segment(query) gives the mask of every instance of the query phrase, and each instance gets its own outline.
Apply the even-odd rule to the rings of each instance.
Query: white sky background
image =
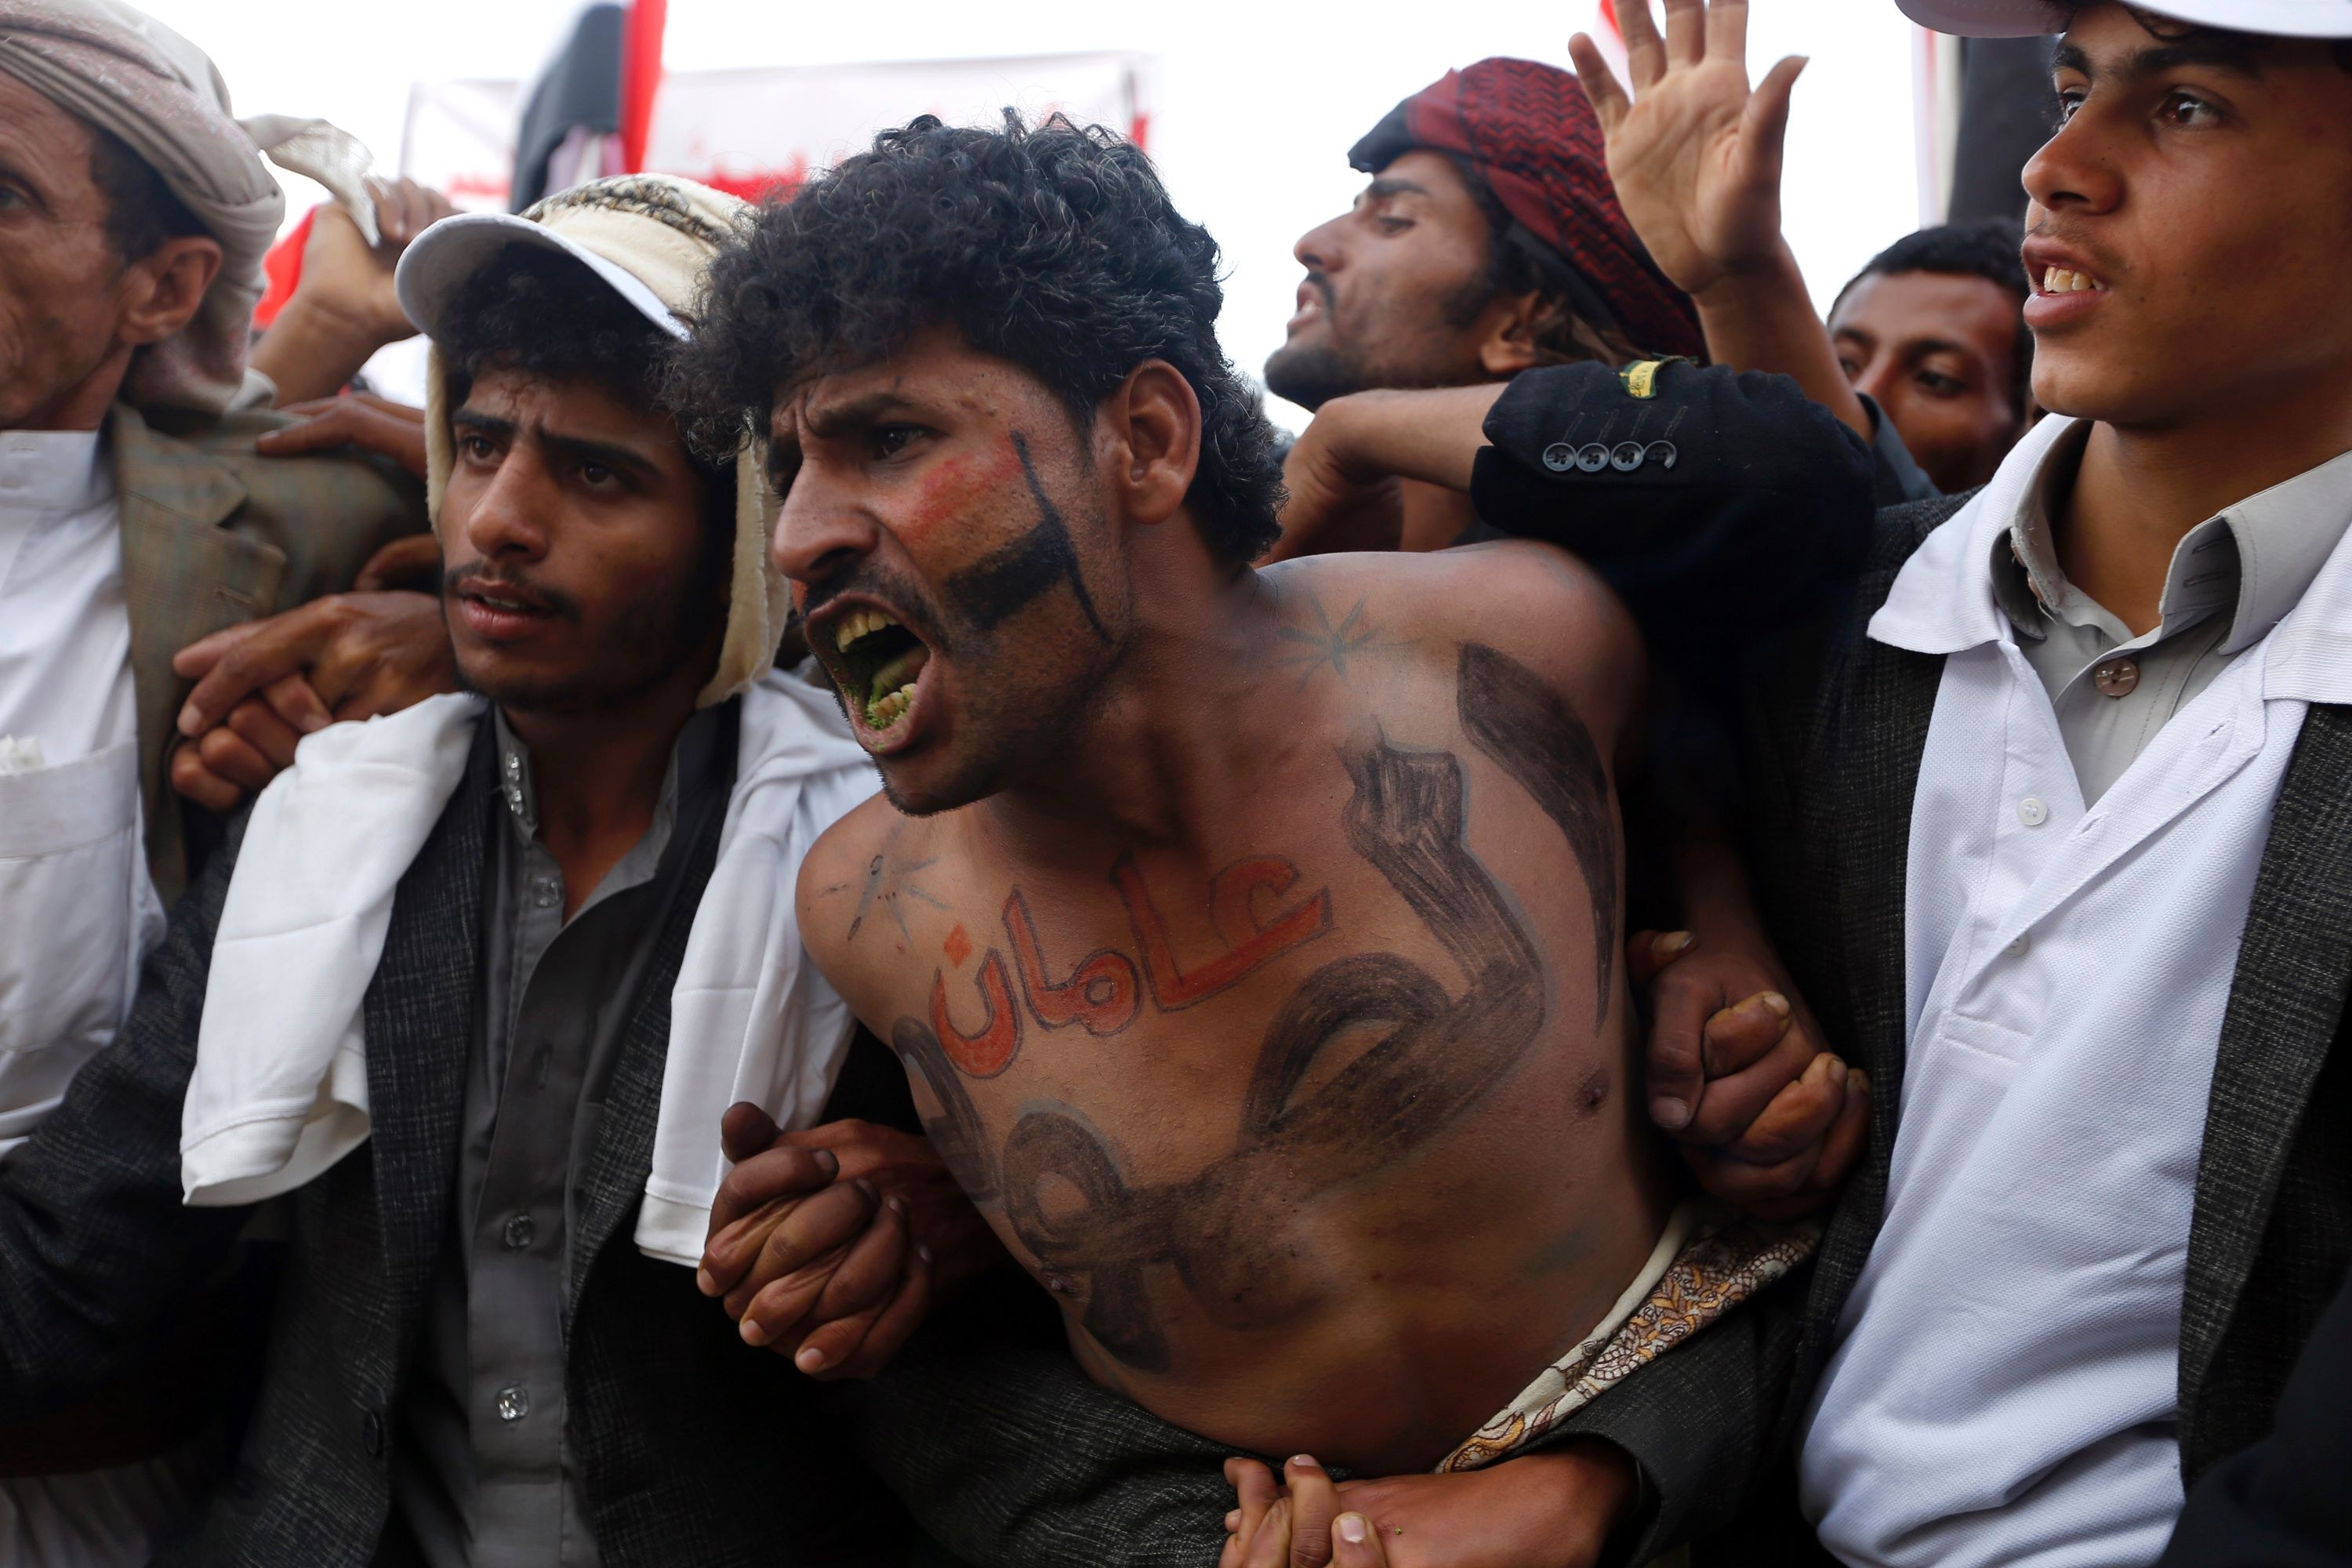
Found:
[[[1222,245],[1229,275],[1221,336],[1236,363],[1253,372],[1281,342],[1301,271],[1288,251],[1298,234],[1347,205],[1363,181],[1345,163],[1346,149],[1397,101],[1452,67],[1499,53],[1567,64],[1566,38],[1594,22],[1594,0],[1428,0],[1335,5],[1287,0],[1197,0],[1155,8],[1096,0],[1030,0],[1019,6],[922,0],[889,4],[787,5],[770,0],[670,0],[667,62],[675,70],[1119,49],[1150,52],[1160,59],[1150,147],[1181,211],[1207,226]],[[229,82],[238,113],[323,114],[366,141],[386,168],[395,163],[410,81],[466,77],[529,78],[558,44],[583,0],[401,0],[283,7],[246,0],[135,0],[211,51]],[[1889,0],[1753,0],[1750,75],[1788,53],[1811,58],[1797,91],[1788,151],[1784,223],[1819,306],[1880,247],[1917,225],[1920,215],[1914,118],[1913,30]],[[295,217],[318,189],[289,178]],[[1296,428],[1304,412],[1274,401],[1276,419]]]

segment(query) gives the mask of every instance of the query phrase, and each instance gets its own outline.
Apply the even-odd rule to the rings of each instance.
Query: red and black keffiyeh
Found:
[[[1353,167],[1375,174],[1405,152],[1418,148],[1454,154],[1471,163],[1527,237],[1545,247],[1587,286],[1592,299],[1577,301],[1580,315],[1594,306],[1643,352],[1700,357],[1704,348],[1695,307],[1655,267],[1622,211],[1606,166],[1602,134],[1581,85],[1570,72],[1537,62],[1496,57],[1453,72],[1401,103],[1349,151]]]

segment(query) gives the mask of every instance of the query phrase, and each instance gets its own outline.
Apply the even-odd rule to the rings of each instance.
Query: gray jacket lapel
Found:
[[[1816,1258],[1813,1295],[1799,1363],[1810,1368],[1824,1352],[1840,1308],[1870,1252],[1882,1218],[1901,1097],[1906,1016],[1905,915],[1911,814],[1944,660],[1871,641],[1865,628],[1907,559],[1933,529],[1956,513],[1968,498],[1957,496],[1885,513],[1880,546],[1856,586],[1843,692],[1821,750],[1836,807],[1825,847],[1834,861],[1827,883],[1835,900],[1853,1050],[1871,1080],[1870,1134],[1864,1158],[1836,1209]]]
[[[471,1047],[480,966],[480,924],[488,819],[497,799],[486,778],[487,724],[461,785],[398,889],[381,960],[363,1003],[371,1124],[371,1149],[390,1282],[401,1314],[415,1307],[449,1224],[467,1062]]]
[[[2352,965],[2352,709],[2319,705],[2309,711],[2278,801],[2258,874],[2221,1037],[2199,1172],[2184,1290],[2179,1375],[2184,1454],[2197,1454],[2198,1396],[2241,1299],[2268,1228],[2281,1181],[2316,1081],[2341,1026]]]

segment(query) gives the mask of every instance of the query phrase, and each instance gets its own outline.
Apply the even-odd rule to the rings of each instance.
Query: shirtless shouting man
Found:
[[[852,1006],[905,1060],[934,1142],[1014,1257],[1057,1298],[1087,1371],[1171,1422],[1248,1452],[1311,1455],[1372,1475],[1431,1470],[1600,1327],[1694,1235],[1643,1115],[1624,962],[1617,763],[1642,702],[1643,651],[1632,620],[1596,576],[1553,547],[1515,540],[1434,555],[1329,556],[1252,571],[1275,532],[1280,471],[1258,400],[1215,344],[1214,242],[1176,213],[1140,153],[1062,123],[982,132],[919,120],[774,207],[713,268],[708,309],[680,374],[720,442],[763,423],[782,505],[775,550],[888,796],[852,813],[811,854],[799,884],[803,938]],[[1556,1452],[1559,1528],[1600,1536],[1634,1488],[1624,1453],[1599,1442]],[[1789,390],[1783,417],[1830,425]]]

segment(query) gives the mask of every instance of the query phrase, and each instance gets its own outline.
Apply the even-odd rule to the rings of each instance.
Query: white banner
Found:
[[[667,74],[656,99],[646,156],[648,169],[688,176],[747,196],[786,188],[869,143],[874,133],[929,112],[952,124],[995,124],[1003,107],[1015,107],[1032,121],[1058,110],[1079,123],[1101,123],[1150,148],[1157,57],[1135,53],[1086,53],[950,61],[772,68]],[[525,85],[512,81],[457,80],[418,83],[412,89],[400,159],[400,173],[446,192],[461,208],[505,208]]]

